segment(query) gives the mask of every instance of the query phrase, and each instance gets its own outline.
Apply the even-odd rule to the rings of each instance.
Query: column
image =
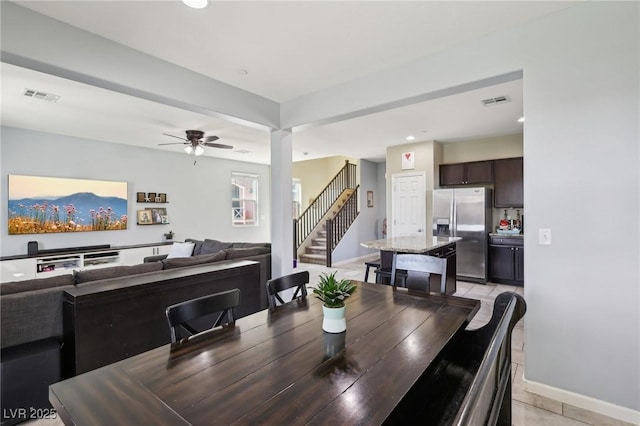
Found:
[[[293,228],[292,205],[292,145],[293,141],[291,129],[277,130],[271,132],[271,231],[272,253],[272,277],[278,277],[292,273],[293,269]]]

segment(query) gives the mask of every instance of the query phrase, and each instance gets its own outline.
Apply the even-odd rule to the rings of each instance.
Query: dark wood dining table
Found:
[[[381,424],[386,420],[447,343],[468,324],[480,307],[479,300],[409,291],[405,289],[353,281],[359,288],[346,302],[347,332],[338,334],[325,333],[322,329],[322,303],[311,295],[240,319],[233,324],[198,335],[185,342],[170,344],[51,385],[48,397],[65,424],[89,425],[140,424],[272,424],[277,425],[314,424]]]

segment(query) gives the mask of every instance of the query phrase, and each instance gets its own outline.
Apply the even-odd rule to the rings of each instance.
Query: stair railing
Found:
[[[345,165],[332,179],[315,199],[310,204],[298,219],[294,219],[294,256],[297,256],[298,249],[316,227],[345,189],[356,187],[356,164],[350,164],[346,159]]]
[[[340,209],[332,219],[327,219],[326,224],[326,267],[332,267],[332,253],[353,222],[354,222],[359,213],[358,208],[358,185]]]

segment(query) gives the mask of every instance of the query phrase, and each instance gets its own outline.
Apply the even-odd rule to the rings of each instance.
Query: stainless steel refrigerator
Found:
[[[437,189],[433,191],[433,236],[442,236],[459,237],[463,239],[457,242],[457,259],[456,263],[458,280],[486,283],[488,276],[488,235],[492,225],[492,196],[491,189],[479,187],[480,188],[463,188]]]

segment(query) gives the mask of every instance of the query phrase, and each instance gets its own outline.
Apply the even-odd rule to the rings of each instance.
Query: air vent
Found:
[[[44,92],[31,89],[24,89],[23,94],[25,96],[43,100],[51,102],[57,102],[60,98],[61,96]]]
[[[510,102],[510,100],[508,96],[499,96],[497,97],[485,99],[481,101],[484,106],[490,106],[508,102]]]

